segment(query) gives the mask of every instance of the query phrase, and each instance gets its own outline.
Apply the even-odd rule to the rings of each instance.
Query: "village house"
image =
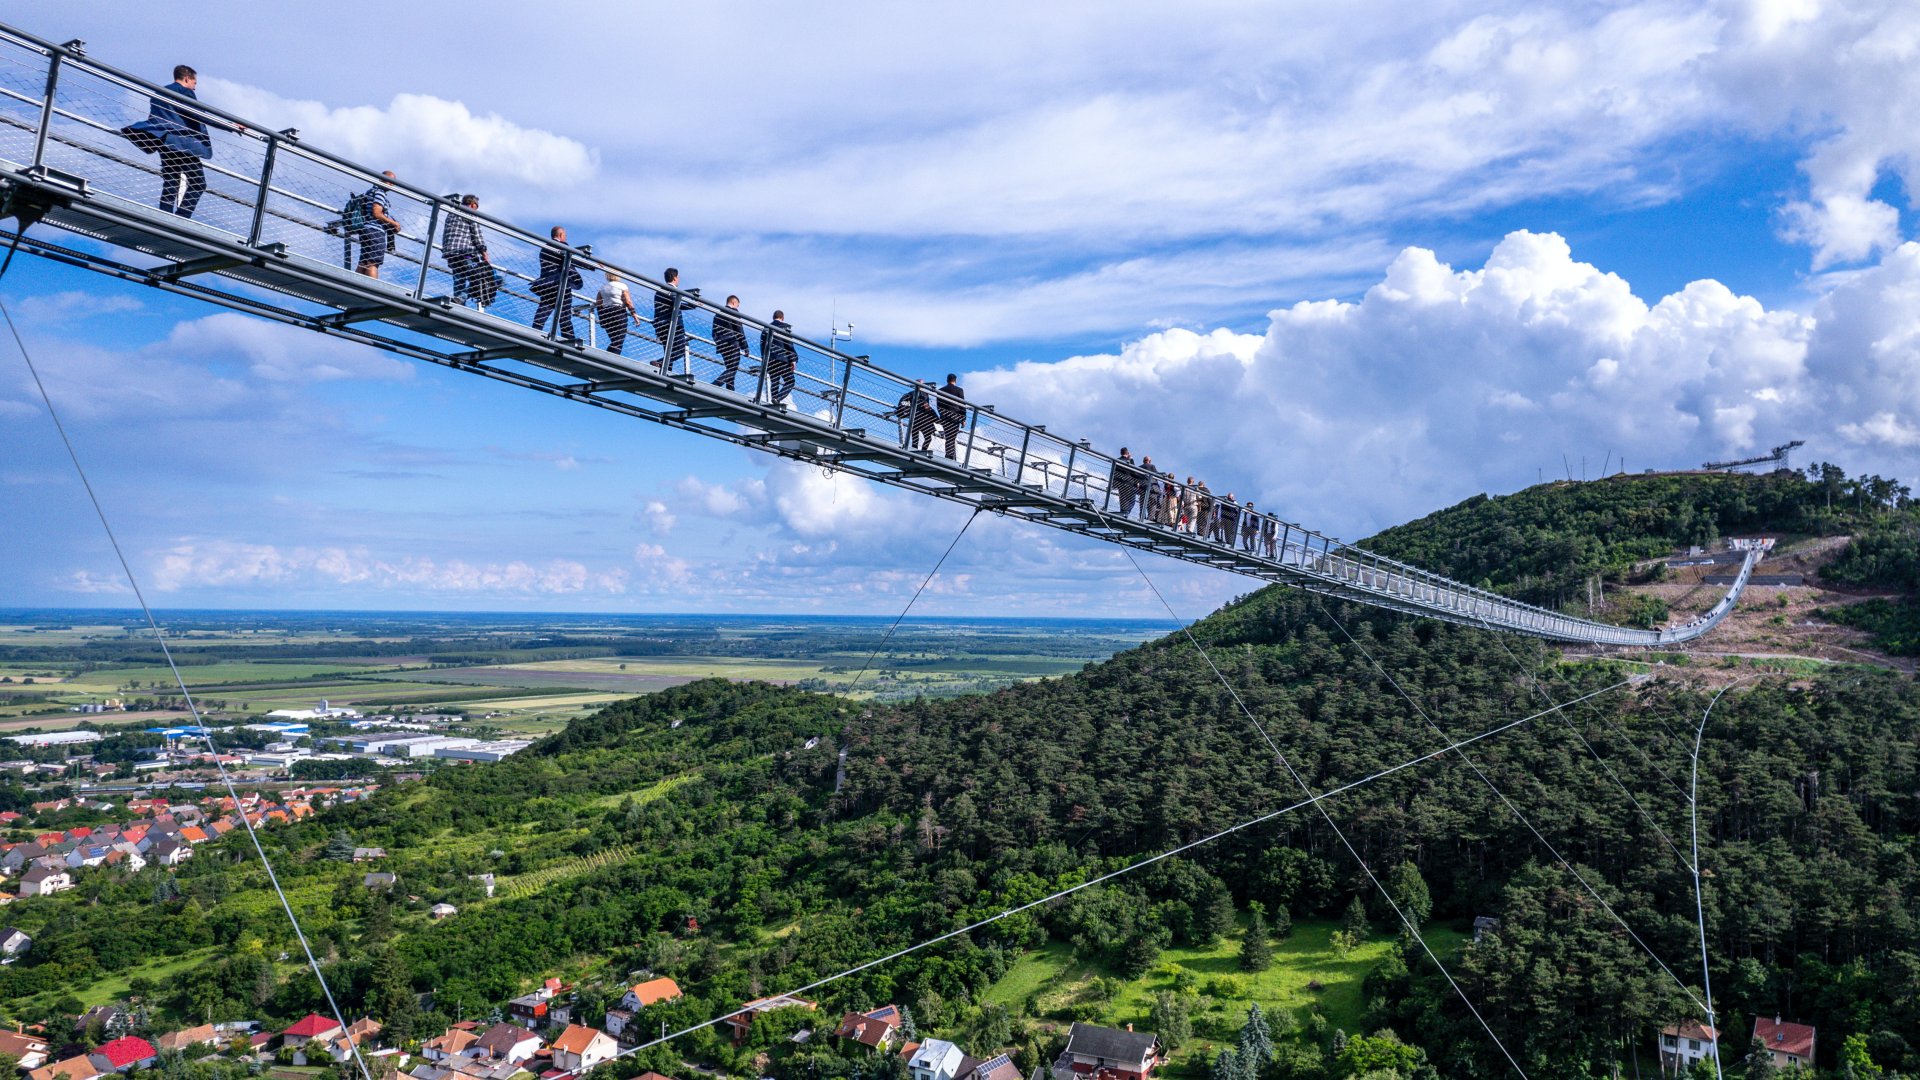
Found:
[[[457,906],[447,903],[441,902],[433,905],[430,909],[430,918],[437,920],[453,917],[457,912]]]
[[[1705,1059],[1714,1058],[1718,1034],[1716,1029],[1697,1020],[1689,1019],[1678,1024],[1663,1027],[1659,1034],[1658,1047],[1662,1072],[1676,1072],[1692,1066]]]
[[[72,888],[74,884],[71,874],[65,869],[40,866],[36,866],[22,874],[19,883],[19,895],[23,897],[41,895],[49,895]]]
[[[479,1037],[473,1031],[457,1028],[451,1028],[443,1034],[425,1042],[422,1047],[422,1053],[429,1061],[438,1062],[462,1055]]]
[[[907,1059],[909,1073],[914,1080],[957,1080],[970,1070],[966,1055],[957,1045],[945,1040],[930,1038],[919,1044]]]
[[[1074,1022],[1071,1029],[1067,1046],[1052,1065],[1054,1080],[1149,1080],[1152,1069],[1160,1063],[1158,1039],[1154,1034],[1134,1032],[1130,1023],[1125,1031]]]
[[[558,978],[548,978],[539,988],[510,1000],[508,1012],[514,1021],[530,1029],[537,1030],[556,1026],[565,1027],[570,1021],[572,1001],[560,997],[568,988]]]
[[[849,1012],[845,1014],[834,1032],[835,1037],[849,1040],[877,1050],[887,1050],[898,1033],[903,1018],[897,1006],[889,1004],[865,1013]]]
[[[176,867],[191,857],[193,853],[190,846],[172,836],[164,836],[154,842],[147,854],[153,862],[166,867]]]
[[[10,1031],[0,1028],[0,1053],[12,1056],[18,1063],[19,1069],[30,1072],[46,1064],[49,1046],[43,1038],[20,1031]]]
[[[1755,1018],[1752,1037],[1766,1047],[1776,1068],[1812,1068],[1815,1051],[1816,1032],[1813,1026],[1784,1021],[1778,1015],[1770,1020],[1760,1017]]]
[[[193,1046],[205,1044],[214,1044],[220,1041],[221,1036],[213,1024],[204,1024],[199,1026],[159,1035],[153,1042],[159,1051],[183,1051]]]
[[[87,1056],[79,1055],[34,1069],[29,1075],[29,1080],[92,1080],[102,1074]]]
[[[0,931],[0,958],[11,960],[27,954],[32,947],[32,938],[27,934],[14,927],[7,927]]]
[[[963,1080],[1022,1080],[1022,1075],[1008,1054],[1002,1054],[982,1062],[969,1073]]]
[[[338,1022],[315,1013],[310,1013],[282,1032],[282,1045],[300,1048],[310,1041],[325,1041],[338,1037],[342,1030]]]
[[[354,1048],[364,1046],[382,1031],[383,1025],[369,1018],[363,1018],[351,1022],[343,1035],[330,1039],[327,1044],[330,1055],[335,1062],[346,1062],[354,1057]]]
[[[672,978],[661,977],[633,985],[622,997],[615,1007],[607,1011],[605,1022],[608,1033],[619,1037],[626,1031],[636,1013],[645,1008],[655,1004],[680,998],[683,992]]]
[[[518,1064],[532,1057],[540,1048],[540,1038],[531,1031],[510,1023],[503,1022],[492,1025],[468,1049],[468,1056],[489,1058],[514,1064]]]
[[[597,1029],[580,1025],[570,1025],[552,1043],[552,1059],[554,1068],[581,1075],[618,1054],[618,1045],[612,1037]]]
[[[150,1067],[158,1057],[154,1047],[144,1039],[133,1036],[125,1036],[106,1043],[94,1050],[90,1056],[92,1062],[101,1074],[123,1072]]]
[[[397,882],[397,876],[389,872],[371,872],[364,875],[363,880],[363,886],[371,890],[382,890],[392,888]]]

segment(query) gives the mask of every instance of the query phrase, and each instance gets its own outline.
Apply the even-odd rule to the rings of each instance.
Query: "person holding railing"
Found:
[[[735,389],[735,381],[742,359],[748,357],[748,340],[739,314],[740,302],[738,295],[729,295],[726,299],[726,310],[714,314],[712,339],[724,365],[723,373],[714,381],[716,385],[731,391]]]
[[[212,156],[209,126],[234,134],[244,129],[231,126],[165,97],[151,97],[149,118],[121,129],[119,133],[145,153],[161,155],[161,189],[157,207],[163,212],[191,219],[207,186],[202,160]],[[173,68],[173,81],[163,89],[178,99],[196,100],[197,71],[184,63]]]
[[[663,374],[673,375],[674,360],[684,360],[685,375],[692,376],[689,344],[681,312],[695,307],[691,300],[682,299],[682,292],[679,288],[680,273],[676,268],[668,267],[661,278],[668,289],[656,292],[652,323],[655,335],[663,350],[662,358],[656,365]],[[699,289],[686,290],[685,295],[698,299]]]
[[[462,304],[471,303],[483,310],[491,303],[496,292],[487,243],[477,220],[457,213],[449,213],[442,234],[442,251],[453,278],[455,301]],[[476,194],[466,194],[460,202],[467,210],[477,211],[480,204]]]
[[[771,404],[784,407],[795,388],[798,358],[797,349],[793,341],[791,324],[785,321],[784,311],[775,309],[771,320],[762,332],[760,345],[764,378],[768,392],[768,399]]]
[[[540,276],[529,287],[539,302],[532,324],[537,331],[546,332],[549,314],[553,319],[555,333],[564,327],[563,342],[577,345],[579,338],[571,303],[572,293],[583,285],[583,278],[566,251],[544,246],[539,255]],[[564,249],[567,244],[567,230],[557,225],[550,230],[550,238]]]
[[[938,418],[944,442],[945,456],[951,460],[957,460],[957,439],[966,417],[965,394],[956,374],[949,373],[943,386],[937,391],[938,405]]]
[[[637,317],[628,287],[615,271],[607,269],[605,283],[596,295],[595,304],[596,314],[608,340],[607,351],[617,355],[622,353],[632,319]]]

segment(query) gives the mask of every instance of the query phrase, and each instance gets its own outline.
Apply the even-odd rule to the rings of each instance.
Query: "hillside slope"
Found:
[[[267,836],[303,919],[331,958],[331,980],[402,1034],[431,1033],[455,1015],[477,1015],[541,975],[584,978],[590,1018],[631,970],[673,975],[689,995],[646,1019],[692,1025],[760,994],[791,988],[1299,801],[1300,791],[1200,657],[1178,636],[1149,644],[1069,677],[972,698],[882,708],[760,685],[701,683],[618,704],[496,767],[453,770]],[[1456,932],[1478,914],[1501,918],[1499,933],[1443,957],[1500,1037],[1535,1075],[1596,1075],[1650,1045],[1653,1028],[1689,1013],[1685,995],[1547,849],[1550,843],[1689,987],[1698,980],[1691,885],[1682,857],[1691,734],[1713,687],[1680,669],[1622,686],[1632,665],[1563,662],[1541,646],[1268,589],[1227,607],[1193,628],[1222,673],[1316,792],[1406,766],[1326,802],[1349,843],[1405,901]],[[1727,1031],[1775,1012],[1820,1025],[1823,1057],[1856,1034],[1886,1068],[1920,1070],[1920,692],[1910,678],[1853,667],[1750,681],[1721,701],[1704,748],[1700,795],[1714,987]],[[1051,1060],[1061,1022],[1102,1002],[982,1004],[1026,955],[1048,943],[1129,986],[1167,992],[1202,1017],[1233,1013],[1229,983],[1188,985],[1159,965],[1163,948],[1193,955],[1242,934],[1247,911],[1332,920],[1358,902],[1380,939],[1397,932],[1387,908],[1319,814],[1305,809],[816,991],[824,1010],[909,1003],[924,1033],[961,1038],[975,1054],[1012,1048],[1024,1073]],[[62,1009],[62,988],[162,957],[217,950],[150,994],[174,1017],[296,1016],[319,1003],[312,980],[268,959],[291,942],[245,853],[230,845],[184,867],[172,896],[137,880],[13,906],[9,917],[50,946],[0,975],[0,1001],[28,1018]],[[1690,506],[1695,538],[1768,527],[1808,506],[1781,478],[1717,478],[1705,489],[1661,483],[1540,489],[1445,511],[1376,542],[1448,572],[1494,578],[1500,552],[1613,521],[1590,546],[1566,546],[1493,584],[1525,589],[1668,544]],[[1366,1031],[1391,1026],[1427,1062],[1395,1075],[1498,1075],[1495,1046],[1421,956],[1394,949],[1366,984]],[[857,1067],[822,1040],[797,1048],[779,1022],[736,1048],[707,1030],[630,1063],[671,1073],[684,1057],[740,1075],[849,1076]],[[1325,1023],[1283,1014],[1277,1077],[1342,1076]],[[387,847],[415,904],[368,894],[353,867],[322,857],[338,832]],[[1445,745],[1589,692],[1591,701],[1473,744],[1471,757],[1530,820],[1523,824]],[[419,907],[444,898],[462,905],[459,917],[429,925]],[[1412,695],[1443,736],[1406,703],[1380,668]],[[492,901],[469,877],[499,875]],[[1194,1042],[1230,1033],[1198,1026]]]

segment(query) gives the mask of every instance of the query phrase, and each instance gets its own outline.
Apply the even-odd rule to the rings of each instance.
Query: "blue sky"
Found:
[[[687,283],[738,292],[755,314],[784,306],[801,330],[822,337],[832,312],[857,324],[856,349],[909,374],[962,373],[974,397],[1110,447],[1123,442],[1312,527],[1353,538],[1479,492],[1514,490],[1570,459],[1674,467],[1804,438],[1807,458],[1920,481],[1920,270],[1907,173],[1920,158],[1920,15],[1910,5],[1833,0],[1580,4],[1139,4],[758,6],[247,4],[105,10],[23,0],[7,20],[161,81],[176,61],[200,68],[203,98],[431,187],[482,191],[488,210],[536,228],[554,220],[624,262],[683,268]],[[27,259],[2,285],[145,583],[166,607],[897,612],[965,513],[601,413],[302,335]],[[28,605],[125,604],[117,569],[18,361],[0,357],[0,494],[8,505],[0,601]],[[1120,553],[1093,542],[988,519],[975,525],[924,602],[926,613],[1153,615],[1159,610]],[[1253,585],[1211,571],[1158,562],[1148,567],[1189,617]]]

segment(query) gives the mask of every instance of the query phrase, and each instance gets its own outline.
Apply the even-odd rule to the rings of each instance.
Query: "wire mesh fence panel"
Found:
[[[977,413],[967,444],[964,462],[971,467],[982,468],[1003,479],[1018,482],[1020,469],[1020,451],[1026,430],[1024,426],[1007,420],[990,411],[982,410]]]
[[[841,385],[846,373],[846,358],[806,343],[798,343],[794,390],[791,400],[791,408],[830,423],[839,415],[838,405],[841,394]]]
[[[842,410],[842,427],[865,429],[871,438],[904,446],[910,438],[905,415],[902,410],[902,399],[910,397],[912,383],[862,362],[854,361],[841,370],[844,383],[844,406]]]
[[[368,272],[398,289],[411,291],[418,282],[424,241],[432,219],[431,202],[388,184],[384,178],[334,164],[283,140],[275,155],[267,206],[262,218],[261,242],[283,244],[288,255],[345,271]],[[373,207],[382,206],[389,225]]]
[[[1027,437],[1020,480],[1024,483],[1037,486],[1047,494],[1062,497],[1068,497],[1068,462],[1073,453],[1073,446],[1065,440],[1031,428]]]
[[[45,53],[16,42],[0,39],[0,159],[18,166],[31,165],[50,59]]]

